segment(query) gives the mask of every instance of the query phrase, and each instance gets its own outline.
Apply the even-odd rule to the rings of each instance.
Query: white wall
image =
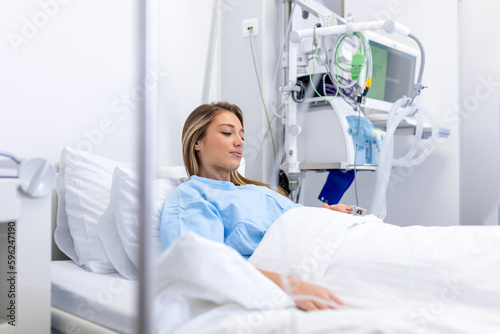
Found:
[[[54,162],[58,161],[61,149],[66,146],[85,150],[117,160],[135,161],[138,123],[138,102],[142,102],[144,89],[158,89],[160,112],[160,162],[167,164],[182,164],[180,145],[181,127],[188,113],[200,104],[213,1],[195,0],[172,3],[159,1],[159,62],[157,71],[150,69],[147,74],[145,88],[138,74],[140,68],[139,27],[135,0],[113,1],[28,0],[23,2],[9,0],[0,2],[1,35],[13,39],[4,38],[0,39],[0,87],[2,94],[0,101],[1,118],[0,127],[0,150],[11,152],[20,157],[43,156]],[[219,93],[218,80],[218,62],[215,62],[210,99],[216,101]]]
[[[461,193],[461,224],[474,224],[481,223],[500,225],[499,213],[500,195],[500,145],[499,130],[500,122],[499,111],[500,89],[500,66],[498,61],[500,53],[500,44],[497,42],[500,36],[497,25],[500,4],[486,0],[476,1],[467,0],[463,2],[461,33],[463,37],[461,69],[462,76],[461,97],[460,104],[461,108],[460,117],[456,119],[451,118],[450,122],[460,123],[462,127],[461,148],[461,173],[460,177]]]
[[[191,111],[201,104],[207,51],[213,5],[213,1],[192,0],[172,2],[159,0],[159,68],[166,78],[159,83],[159,97],[160,119],[159,130],[160,150],[159,155],[161,163],[171,165],[182,165],[181,140],[182,127],[185,120]],[[218,100],[219,92],[219,63],[218,59],[219,49],[217,45],[210,90],[209,101]],[[216,37],[216,42],[220,44],[220,39]]]
[[[31,0],[25,1],[6,0],[0,3],[0,35],[4,37],[0,41],[0,88],[1,94],[0,150],[10,151],[20,157],[42,156],[54,162],[58,161],[61,149],[65,146],[86,150],[118,160],[130,161],[134,159],[136,138],[136,103],[141,100],[138,72],[138,28],[136,16],[136,0],[106,1]]]

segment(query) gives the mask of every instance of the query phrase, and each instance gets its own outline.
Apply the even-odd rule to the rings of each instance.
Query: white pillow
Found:
[[[172,178],[177,179],[188,178],[186,170],[184,166],[160,166],[158,170],[158,178],[161,179]]]
[[[106,210],[99,220],[98,225],[98,234],[110,261],[115,269],[123,276],[128,279],[138,279],[138,273],[137,269],[128,257],[122,244],[116,224],[115,215],[115,204],[118,191],[120,191],[118,184],[120,178],[129,174],[120,168],[116,168],[113,175],[113,178],[109,204]]]
[[[127,164],[119,162],[86,152],[78,151],[68,148],[64,148],[61,155],[60,168],[57,183],[58,201],[58,220],[55,235],[55,240],[60,249],[74,261],[91,272],[102,273],[114,272],[115,270],[107,255],[99,238],[97,228],[99,219],[106,209],[109,202],[113,171],[118,166],[127,166]]]
[[[99,222],[99,235],[111,261],[118,272],[128,279],[137,279],[137,271],[139,267],[139,242],[138,235],[139,221],[138,182],[136,174],[122,168],[116,168],[114,173],[110,204]],[[188,180],[183,167],[161,167],[160,175],[176,176],[176,178],[159,179],[153,180],[153,186],[150,234],[151,238],[149,247],[152,249],[152,253],[155,258],[161,253],[160,226],[160,214],[165,200],[175,189],[178,185]],[[117,242],[117,237],[122,242]],[[110,213],[114,211],[114,216]]]
[[[184,178],[188,178],[186,170],[184,166],[163,166],[159,168],[158,173],[158,178],[173,178],[177,179]],[[240,165],[238,169],[237,168],[238,173],[244,177],[245,177],[245,164],[246,166],[245,158],[241,158]]]
[[[73,240],[70,233],[68,219],[65,208],[66,207],[65,194],[65,186],[64,181],[66,162],[66,155],[71,154],[67,149],[63,149],[59,164],[59,169],[56,180],[57,204],[57,213],[56,217],[57,221],[56,227],[54,233],[54,240],[60,250],[76,263],[79,263],[78,257],[75,252]]]

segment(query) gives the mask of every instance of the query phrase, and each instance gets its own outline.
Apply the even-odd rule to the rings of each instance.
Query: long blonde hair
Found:
[[[241,109],[236,105],[225,102],[213,102],[215,103],[201,105],[192,111],[185,122],[182,133],[182,145],[183,159],[188,176],[199,175],[199,162],[194,147],[198,140],[202,139],[205,134],[207,128],[212,121],[220,112],[227,111],[233,113],[239,120],[243,127],[243,115]],[[250,184],[272,188],[267,184],[246,178],[239,174],[237,170],[233,170],[230,175],[230,181],[237,186]],[[279,193],[285,196],[287,195],[282,189],[278,189]]]

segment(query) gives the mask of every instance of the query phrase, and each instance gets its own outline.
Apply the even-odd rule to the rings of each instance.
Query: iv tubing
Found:
[[[387,211],[386,204],[386,195],[392,169],[393,166],[406,167],[412,167],[420,164],[430,155],[436,146],[439,133],[439,129],[435,120],[429,112],[423,108],[413,105],[409,107],[403,107],[410,102],[410,98],[404,97],[395,102],[389,114],[386,133],[379,156],[379,166],[376,173],[376,182],[374,198],[370,212],[383,220],[386,216]],[[403,158],[398,159],[394,159],[394,133],[398,126],[405,117],[415,112],[416,107],[418,110],[418,115],[415,141],[410,150]],[[432,126],[432,135],[426,148],[419,156],[413,157],[416,153],[422,136],[423,128],[423,115],[430,119]]]

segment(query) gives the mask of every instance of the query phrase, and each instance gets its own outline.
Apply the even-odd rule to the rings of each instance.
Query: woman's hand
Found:
[[[327,288],[317,285],[305,282],[295,278],[288,278],[293,295],[291,297],[298,295],[308,295],[303,298],[293,300],[300,309],[306,311],[328,309],[333,309],[334,307],[318,300],[307,299],[307,296],[312,296],[316,298],[325,300],[332,303],[340,306],[344,306],[344,303]],[[282,285],[281,278],[279,274],[258,269],[263,274],[281,288],[284,289]]]
[[[331,304],[342,306],[345,304],[328,289],[322,286],[317,285],[305,282],[298,279],[293,278],[289,278],[290,283],[293,293],[293,295],[299,297],[294,300],[298,308],[307,311],[328,309],[332,309],[336,308]],[[316,297],[322,299],[320,300],[312,299],[308,299],[307,296],[311,296]],[[328,304],[321,301],[324,300],[331,303]],[[299,296],[304,295],[304,298]]]
[[[322,207],[325,208],[341,212],[346,213],[351,213],[352,209],[350,206],[343,204],[327,205],[329,204],[324,203],[323,202]]]

